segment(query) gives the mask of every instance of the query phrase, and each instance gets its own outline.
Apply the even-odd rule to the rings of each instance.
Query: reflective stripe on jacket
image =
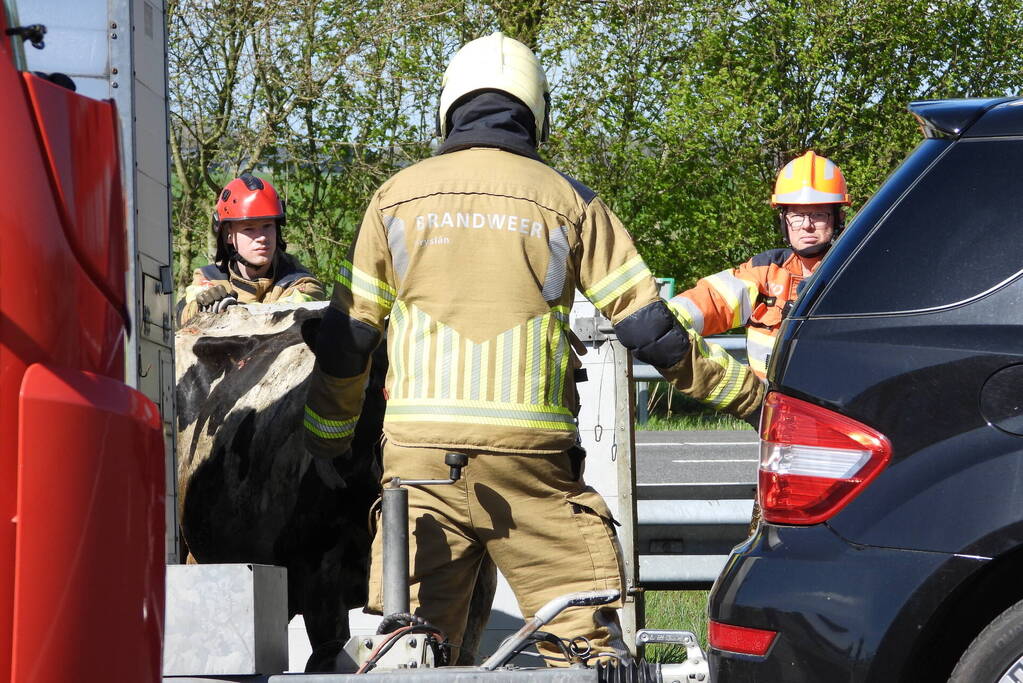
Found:
[[[388,439],[400,445],[480,449],[505,452],[560,453],[575,443],[577,406],[573,370],[579,365],[571,346],[568,313],[578,287],[614,324],[659,299],[653,278],[620,221],[591,190],[536,160],[493,148],[472,148],[443,154],[402,170],[383,185],[372,198],[347,262],[341,268],[331,303],[345,317],[386,331],[390,363],[387,380],[388,404],[383,428]],[[331,435],[319,425],[346,425],[360,413],[364,375],[344,379],[330,376],[317,365],[309,392],[310,432],[321,441],[331,437],[339,449],[348,437]],[[693,344],[694,364],[687,353],[676,368],[682,388],[721,407],[738,398],[747,370],[703,345]],[[330,453],[332,444],[313,443],[317,453]]]
[[[700,335],[719,334],[735,328],[745,327],[747,336],[747,354],[751,369],[763,380],[766,375],[768,361],[788,303],[796,299],[798,285],[804,279],[803,265],[812,272],[823,257],[806,258],[798,256],[792,249],[782,248],[763,252],[737,267],[700,279],[694,287],[674,297],[668,304],[676,314],[692,321],[693,329]]]

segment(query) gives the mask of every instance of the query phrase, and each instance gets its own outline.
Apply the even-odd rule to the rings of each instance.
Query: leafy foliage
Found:
[[[915,99],[1005,95],[1020,91],[1023,80],[1023,7],[1020,0],[751,0],[595,0],[586,3],[563,0],[370,0],[356,4],[332,0],[224,0],[213,6],[203,0],[171,0],[168,4],[177,281],[181,286],[209,251],[209,216],[218,188],[245,168],[270,176],[288,200],[288,248],[328,281],[353,236],[371,192],[394,171],[430,154],[437,97],[446,60],[467,40],[500,29],[534,47],[546,65],[553,88],[553,137],[541,152],[553,165],[597,189],[629,227],[653,271],[686,285],[780,243],[769,199],[775,173],[787,160],[811,148],[837,162],[845,172],[856,209],[919,141],[919,132],[905,105]]]

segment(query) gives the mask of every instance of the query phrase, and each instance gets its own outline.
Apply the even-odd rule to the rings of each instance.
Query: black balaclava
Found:
[[[535,118],[531,110],[519,100],[502,91],[480,91],[466,96],[456,102],[449,112],[448,136],[436,151],[438,155],[475,147],[493,147],[538,160]]]

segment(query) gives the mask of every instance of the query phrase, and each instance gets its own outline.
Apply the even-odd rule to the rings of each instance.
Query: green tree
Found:
[[[559,87],[558,154],[606,196],[629,226],[655,273],[676,276],[683,284],[739,262],[762,249],[781,245],[769,199],[775,174],[786,161],[810,148],[837,161],[847,174],[855,208],[864,202],[921,138],[905,104],[915,99],[1005,95],[1019,90],[1023,80],[1018,45],[1023,16],[1018,0],[989,2],[795,1],[719,2],[712,0],[700,3],[607,3],[593,22],[571,17],[561,29],[577,63]]]
[[[437,98],[446,61],[466,41],[498,29],[533,46],[545,64],[552,86],[552,139],[540,152],[555,166],[594,187],[622,217],[654,271],[687,284],[781,243],[769,198],[775,174],[786,161],[810,148],[836,161],[845,170],[856,210],[921,138],[905,104],[915,99],[1007,95],[1023,85],[1023,0],[750,0],[597,0],[581,3],[558,0],[370,0],[361,4],[327,0],[223,0],[214,13],[203,0],[170,0],[168,5],[172,103],[171,136],[175,195],[174,218],[179,286],[209,252],[209,214],[217,188],[246,167],[270,175],[288,200],[288,247],[329,281],[357,227],[371,192],[391,173],[431,153]]]

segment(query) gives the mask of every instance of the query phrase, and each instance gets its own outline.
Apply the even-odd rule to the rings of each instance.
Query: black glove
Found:
[[[201,311],[210,312],[222,312],[229,306],[238,304],[236,292],[229,290],[222,285],[215,285],[205,289],[196,296],[196,301],[199,305]]]
[[[762,406],[758,406],[755,410],[743,418],[742,419],[753,427],[759,433],[762,409]]]
[[[346,488],[346,483],[336,467],[340,464],[338,457],[330,459],[311,455],[313,464],[318,476],[328,489],[333,490],[340,490]]]

